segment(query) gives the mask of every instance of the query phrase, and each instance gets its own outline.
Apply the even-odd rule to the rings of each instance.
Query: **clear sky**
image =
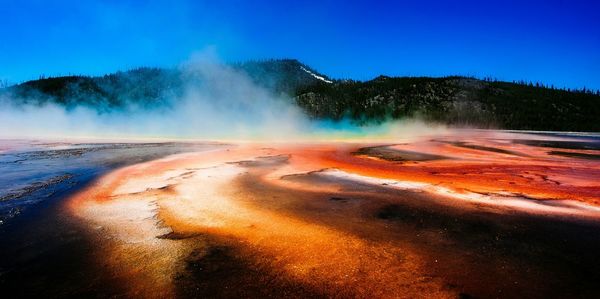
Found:
[[[496,77],[503,80],[523,80],[539,81],[558,86],[600,88],[600,1],[379,1],[324,0],[318,1],[182,1],[174,0],[143,3],[149,1],[44,1],[0,0],[0,79],[15,83],[45,75],[87,74],[96,75],[142,66],[174,66],[186,60],[195,52],[214,47],[223,61],[272,58],[296,58],[330,77],[365,80],[380,75],[442,76],[452,74]]]

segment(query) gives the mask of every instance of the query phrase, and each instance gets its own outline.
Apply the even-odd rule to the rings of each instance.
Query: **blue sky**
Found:
[[[523,80],[539,81],[558,86],[600,88],[600,1],[326,1],[138,1],[22,1],[0,0],[0,79],[15,83],[45,75],[87,74],[96,75],[142,66],[174,66],[188,59],[194,53],[212,47],[224,61],[272,58],[296,58],[331,77],[365,80],[381,75],[441,76],[453,74],[494,77],[505,80]]]

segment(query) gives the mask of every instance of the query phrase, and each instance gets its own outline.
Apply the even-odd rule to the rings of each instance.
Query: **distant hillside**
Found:
[[[487,81],[463,77],[447,77],[443,78],[413,77],[392,78],[381,76],[373,80],[365,82],[337,82],[333,84],[311,86],[298,91],[297,100],[298,104],[314,117],[338,119],[348,117],[362,123],[374,122],[414,115],[420,116],[426,119],[451,124],[490,128],[535,130],[592,131],[600,131],[600,95],[585,90],[574,92],[525,84],[494,81]]]
[[[115,73],[99,77],[71,76],[48,78],[30,81],[6,88],[5,93],[10,95],[13,100],[33,104],[41,104],[49,102],[61,104],[68,108],[72,108],[76,106],[85,106],[100,109],[115,109],[131,103],[149,107],[163,103],[169,94],[182,94],[182,79],[179,73],[173,70],[169,70],[153,68],[140,68],[131,71]]]
[[[289,95],[295,95],[300,90],[309,87],[325,85],[332,82],[327,76],[319,73],[308,66],[296,60],[290,59],[276,60],[253,61],[236,64],[233,67],[248,74],[257,84],[270,89],[278,93],[283,92]]]
[[[333,80],[296,60],[286,59],[247,62],[230,65],[236,69],[247,74],[253,81],[277,94],[282,93],[287,94],[313,118],[338,120],[346,117],[360,124],[373,123],[413,116],[448,124],[511,129],[584,131],[600,131],[600,95],[584,90],[573,92],[529,84],[494,81],[455,76],[441,78],[419,77],[402,77],[394,78],[381,76],[369,81]],[[176,98],[184,92],[184,82],[189,82],[193,75],[174,69],[141,68],[98,77],[74,76],[48,78],[30,81],[0,90],[18,104],[23,103],[40,104],[46,102],[54,102],[69,108],[77,106],[86,106],[102,110],[119,109],[127,104],[150,108],[168,103],[167,99]]]
[[[138,68],[133,70],[96,77],[82,76],[70,76],[47,78],[29,81],[6,88],[2,92],[9,95],[13,99],[22,103],[41,104],[49,102],[61,104],[69,108],[77,106],[93,107],[99,109],[117,109],[126,105],[135,105],[148,108],[167,103],[168,99],[177,97],[183,94],[186,83],[194,82],[201,79],[196,78],[194,73],[175,69],[145,68]],[[271,90],[275,93],[285,93],[293,96],[297,90],[311,86],[318,86],[328,80],[326,76],[320,74],[296,60],[285,59],[278,60],[253,61],[230,65],[235,69],[246,74],[258,85]]]

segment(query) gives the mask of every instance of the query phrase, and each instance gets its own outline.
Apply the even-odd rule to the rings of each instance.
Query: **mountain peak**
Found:
[[[378,76],[371,81],[375,82],[383,82],[391,78],[391,77],[384,75],[380,75]]]

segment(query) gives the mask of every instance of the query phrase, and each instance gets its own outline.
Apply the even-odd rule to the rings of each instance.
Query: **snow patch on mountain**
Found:
[[[325,78],[314,73],[302,66],[300,66],[301,69],[309,74],[315,78],[324,82],[329,83],[333,83],[332,81],[325,79]]]

